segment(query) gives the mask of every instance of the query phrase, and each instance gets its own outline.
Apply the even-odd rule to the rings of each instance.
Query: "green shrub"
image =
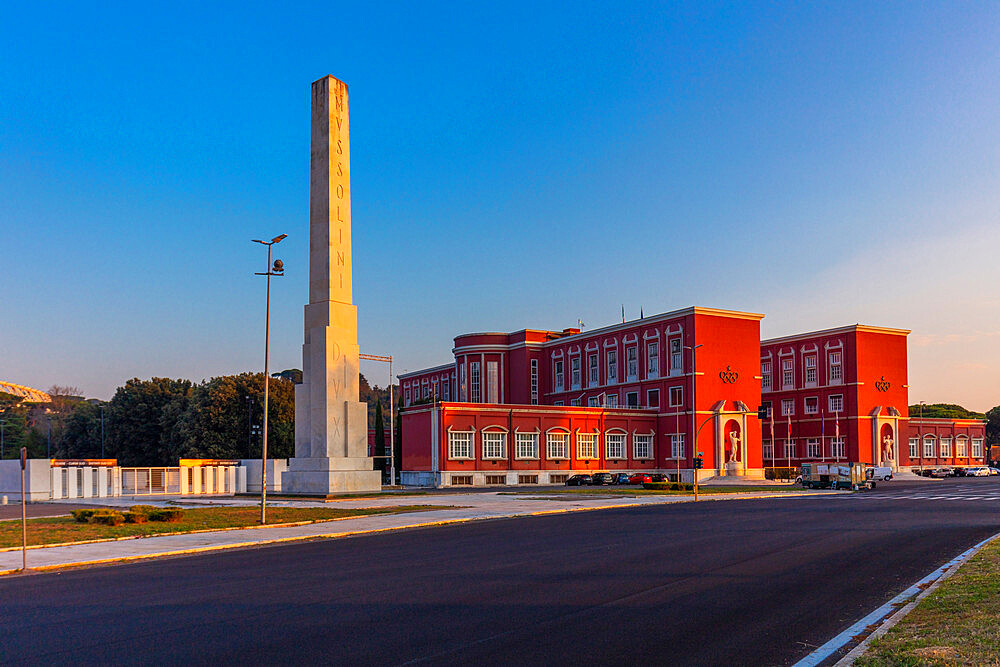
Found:
[[[93,514],[90,520],[94,523],[105,525],[116,526],[122,525],[125,521],[125,516],[120,512],[112,510],[108,510]]]
[[[87,523],[91,518],[97,510],[91,509],[79,509],[71,511],[71,515],[72,515],[76,522],[83,523]]]
[[[159,509],[155,506],[147,505],[134,505],[129,508],[130,512],[143,515],[148,516]]]
[[[149,518],[147,514],[145,513],[133,511],[122,512],[125,519],[125,523],[139,524],[148,522]]]
[[[687,483],[667,482],[648,482],[643,484],[643,488],[651,490],[692,490],[692,485]]]
[[[183,510],[178,508],[158,508],[149,514],[149,519],[153,521],[170,522],[176,523],[181,521],[183,517]]]
[[[799,473],[799,469],[796,467],[771,467],[769,468],[765,468],[765,479],[772,480],[787,480],[794,479]]]

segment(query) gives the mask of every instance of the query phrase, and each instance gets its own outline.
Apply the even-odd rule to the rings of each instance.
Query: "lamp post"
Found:
[[[683,345],[684,349],[691,351],[691,371],[690,394],[689,398],[691,406],[691,430],[694,437],[694,441],[691,448],[693,453],[697,452],[697,434],[695,430],[696,419],[695,398],[695,391],[694,386],[696,369],[695,362],[695,350],[703,346],[703,343],[692,346]],[[693,478],[696,483],[698,472],[692,468]]]
[[[253,398],[249,395],[245,396],[247,402],[248,410],[248,445],[247,456],[249,457],[252,452],[252,437],[253,433],[252,416],[252,412]]]
[[[261,488],[261,509],[260,522],[263,526],[266,522],[266,478],[268,422],[269,372],[269,316],[270,294],[270,276],[283,276],[283,262],[279,259],[271,260],[272,246],[286,238],[287,234],[282,234],[267,242],[256,239],[252,241],[267,246],[268,253],[266,272],[257,272],[254,274],[267,276],[266,301],[265,338],[264,389],[263,422]]]
[[[919,469],[922,477],[923,469],[923,464],[924,446],[922,428],[923,430],[923,408],[926,401],[919,401],[920,409],[920,426],[918,430],[919,447],[918,450]]]

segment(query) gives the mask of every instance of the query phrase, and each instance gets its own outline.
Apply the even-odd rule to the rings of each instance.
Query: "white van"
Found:
[[[887,481],[891,480],[893,476],[891,467],[885,466],[875,466],[866,468],[866,472],[871,479]]]

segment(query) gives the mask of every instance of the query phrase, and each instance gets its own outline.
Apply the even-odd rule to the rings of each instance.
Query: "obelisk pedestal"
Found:
[[[295,387],[295,456],[282,476],[282,492],[296,494],[323,495],[336,492],[381,490],[381,473],[373,468],[373,460],[368,454],[367,406],[359,401],[359,355],[356,308],[352,302],[351,228],[348,87],[330,75],[312,83],[310,218],[310,275],[309,302],[304,309],[303,382]]]

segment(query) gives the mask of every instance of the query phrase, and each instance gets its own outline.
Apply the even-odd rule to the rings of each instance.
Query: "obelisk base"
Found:
[[[289,470],[282,473],[282,494],[295,495],[324,496],[337,493],[354,492],[381,492],[381,472],[376,470],[343,470],[327,469],[325,470]],[[343,462],[343,460],[327,459],[328,463],[334,464]],[[372,459],[367,458],[367,465],[372,466]],[[290,465],[300,459],[291,459]]]

